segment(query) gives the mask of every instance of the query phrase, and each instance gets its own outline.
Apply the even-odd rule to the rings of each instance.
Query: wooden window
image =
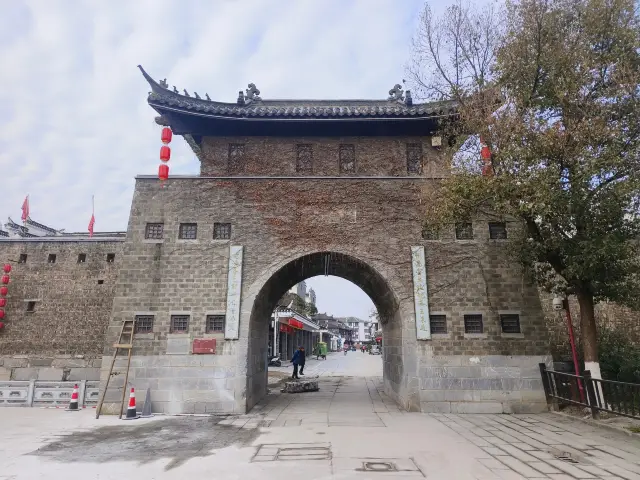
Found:
[[[30,301],[26,302],[26,312],[27,312],[31,313],[35,311],[36,303],[35,301]]]
[[[225,328],[225,315],[207,315],[206,320],[206,333],[217,333],[224,332]]]
[[[214,223],[214,227],[213,236],[214,239],[231,239],[231,223]]]
[[[154,315],[137,315],[135,318],[135,326],[134,333],[149,333],[153,332]]]
[[[187,333],[189,325],[189,315],[172,315],[171,318],[170,333]]]
[[[423,155],[422,150],[422,143],[411,143],[407,145],[406,151],[407,165],[407,172],[410,174],[422,174],[422,159]]]
[[[193,240],[197,238],[197,223],[181,223],[179,229],[179,239]]]
[[[56,254],[49,254],[48,257],[48,263],[52,264],[57,262],[56,261],[57,257]]]
[[[440,314],[430,315],[430,319],[431,333],[434,334],[447,334],[447,324],[446,315]]]
[[[115,253],[108,253],[106,257],[106,261],[109,263],[113,263],[115,260]]]
[[[82,253],[78,255],[78,259],[77,262],[80,263],[85,263],[86,261],[86,254]]]
[[[505,222],[489,222],[489,229],[490,239],[507,239],[507,235],[506,224]]]
[[[245,170],[245,144],[229,144],[228,157],[228,170],[235,173],[244,172]]]
[[[356,167],[355,150],[354,145],[340,145],[339,150],[339,167],[340,173],[356,173]]]
[[[504,333],[508,333],[517,334],[521,333],[520,320],[519,314],[500,314],[500,319],[502,331]]]
[[[27,254],[20,254],[18,263],[26,263],[27,261]]]
[[[147,223],[145,231],[145,239],[163,239],[163,235],[164,223]]]
[[[456,233],[456,240],[469,240],[473,239],[473,228],[471,222],[459,222],[461,223],[456,223],[455,227]]]
[[[464,319],[465,333],[470,334],[483,334],[483,319],[481,314],[467,314],[469,315],[464,315]]]
[[[297,149],[296,170],[297,172],[312,173],[313,169],[313,154],[312,145],[308,144],[298,144],[296,148]]]

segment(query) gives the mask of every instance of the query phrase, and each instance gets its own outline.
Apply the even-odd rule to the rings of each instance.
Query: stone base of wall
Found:
[[[101,357],[76,356],[68,355],[42,356],[30,355],[12,355],[8,356],[0,356],[0,381],[27,381],[31,380],[46,381],[65,381],[100,380]]]
[[[545,363],[551,367],[551,356],[442,356],[423,359],[419,367],[421,412],[430,413],[540,413],[548,410],[538,364]]]

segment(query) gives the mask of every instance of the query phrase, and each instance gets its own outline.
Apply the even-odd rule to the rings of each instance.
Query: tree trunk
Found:
[[[598,357],[597,332],[596,327],[593,295],[579,290],[576,293],[580,308],[581,330],[581,334],[585,366],[585,370],[589,370],[593,378],[601,379]]]

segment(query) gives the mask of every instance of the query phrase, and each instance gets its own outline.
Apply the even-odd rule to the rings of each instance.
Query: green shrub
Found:
[[[599,325],[598,331],[599,343],[599,359],[601,372],[604,379],[635,383],[640,383],[640,347],[632,342],[628,337],[621,329],[613,328],[603,325]]]

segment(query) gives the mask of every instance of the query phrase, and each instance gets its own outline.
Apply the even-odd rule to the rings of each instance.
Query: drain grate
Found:
[[[253,457],[252,462],[265,462],[278,461],[301,460],[331,460],[331,445],[327,443],[311,443],[309,444],[265,444],[259,446],[255,456]]]
[[[392,462],[363,462],[363,466],[362,470],[370,472],[397,472],[398,470],[397,466]]]
[[[560,453],[562,454],[558,454],[554,455],[555,458],[562,461],[574,464],[579,464],[578,460],[574,459],[569,453]]]

